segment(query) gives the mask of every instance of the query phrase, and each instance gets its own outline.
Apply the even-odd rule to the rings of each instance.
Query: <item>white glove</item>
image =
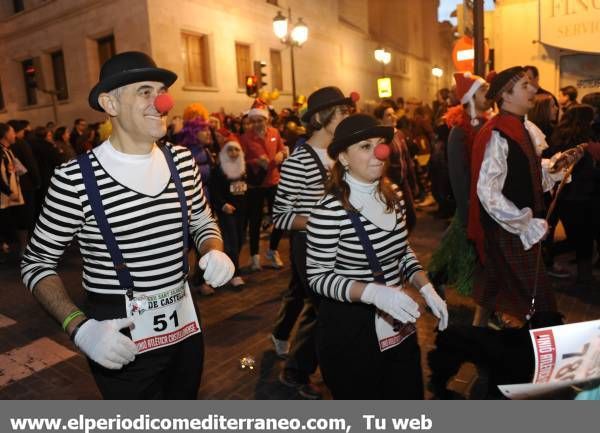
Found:
[[[415,322],[420,315],[418,308],[418,304],[409,296],[401,290],[375,283],[369,283],[364,289],[361,298],[362,302],[375,305],[377,308],[390,315],[395,319],[403,323],[411,322]]]
[[[223,285],[230,281],[235,271],[235,266],[226,254],[217,250],[211,250],[203,256],[199,261],[199,266],[204,272],[204,279],[206,283],[213,287],[218,287]]]
[[[74,339],[75,345],[90,358],[99,364],[109,369],[119,370],[125,365],[134,360],[138,350],[134,342],[129,338],[119,332],[118,330],[133,326],[133,321],[128,318],[117,319],[98,321],[94,319],[90,319],[81,326]]]
[[[446,303],[437,293],[430,282],[422,287],[419,291],[425,300],[435,317],[439,319],[438,329],[442,331],[446,329],[448,322],[448,312]]]

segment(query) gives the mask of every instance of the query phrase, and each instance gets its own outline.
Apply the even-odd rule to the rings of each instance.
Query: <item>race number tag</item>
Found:
[[[600,320],[590,321],[530,330],[531,339],[535,361],[535,369],[533,379],[531,383],[499,385],[499,389],[510,399],[536,398],[547,393],[600,379]]]
[[[247,183],[244,181],[235,181],[230,183],[230,193],[235,196],[242,195],[246,194],[247,188]]]
[[[132,300],[125,294],[127,317],[133,318],[134,326],[131,330],[132,339],[137,346],[140,353],[168,346],[179,342],[194,334],[201,332],[199,322],[194,307],[188,284],[186,282],[175,288],[161,289],[149,292],[135,292]]]
[[[403,342],[408,337],[416,332],[416,327],[411,323],[403,324],[395,320],[390,316],[382,312],[378,311],[376,315],[375,322],[376,332],[378,339],[380,351],[382,352],[397,346]]]

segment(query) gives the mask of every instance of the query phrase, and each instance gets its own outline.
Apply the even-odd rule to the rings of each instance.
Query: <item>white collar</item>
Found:
[[[344,180],[349,184],[351,190],[361,193],[366,194],[370,194],[374,193],[379,184],[379,180],[369,183],[364,182],[360,181],[355,178],[348,172],[345,172]]]

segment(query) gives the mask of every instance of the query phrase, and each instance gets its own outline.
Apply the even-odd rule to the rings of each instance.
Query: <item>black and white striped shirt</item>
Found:
[[[294,150],[291,156],[284,161],[281,170],[281,178],[278,186],[273,209],[273,218],[276,229],[291,230],[294,218],[299,215],[308,217],[311,211],[324,194],[324,183],[316,161],[303,144]]]
[[[353,281],[372,282],[374,278],[363,247],[346,212],[339,201],[331,195],[326,195],[316,206],[310,214],[307,227],[307,275],[310,288],[319,294],[340,301],[351,302],[349,290]],[[380,229],[360,214],[360,219],[364,226],[383,271],[387,286],[395,286],[410,279],[415,272],[423,269],[408,243],[405,214],[402,210],[404,205],[401,201],[396,212],[396,226],[390,231]]]
[[[121,184],[109,175],[99,163],[94,153],[90,151],[90,158],[97,181],[105,213],[133,279],[136,291],[146,291],[174,287],[183,280],[182,258],[183,246],[181,208],[174,182],[170,180],[164,190],[156,196],[150,196],[132,190]],[[125,292],[120,286],[112,261],[89,204],[79,165],[75,159],[56,169],[41,213],[21,265],[22,279],[30,290],[43,278],[55,274],[58,261],[73,238],[77,238],[83,261],[83,287],[91,292],[117,294]],[[203,193],[200,175],[191,153],[183,147],[166,144],[172,154],[181,179],[187,200],[190,232],[195,243],[199,245],[208,238],[220,238],[220,232],[212,217]]]

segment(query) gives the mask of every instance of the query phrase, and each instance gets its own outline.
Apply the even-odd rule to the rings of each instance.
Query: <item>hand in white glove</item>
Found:
[[[419,290],[435,317],[439,319],[438,329],[442,331],[446,329],[448,322],[448,312],[446,303],[437,293],[431,283],[428,283]]]
[[[235,267],[234,265],[226,254],[217,250],[211,250],[203,256],[199,261],[199,266],[204,272],[204,279],[206,283],[213,287],[218,287],[224,285],[232,278],[235,271]]]
[[[119,332],[120,329],[130,327],[133,323],[132,319],[126,318],[98,321],[91,318],[81,326],[74,339],[75,345],[90,358],[99,364],[109,369],[120,369],[125,365],[134,360],[138,350],[134,342],[129,338]]]
[[[418,304],[409,296],[401,290],[382,285],[375,283],[369,283],[364,289],[361,298],[362,302],[375,305],[377,308],[390,315],[395,319],[403,323],[411,322],[415,322],[420,315],[418,308]]]

